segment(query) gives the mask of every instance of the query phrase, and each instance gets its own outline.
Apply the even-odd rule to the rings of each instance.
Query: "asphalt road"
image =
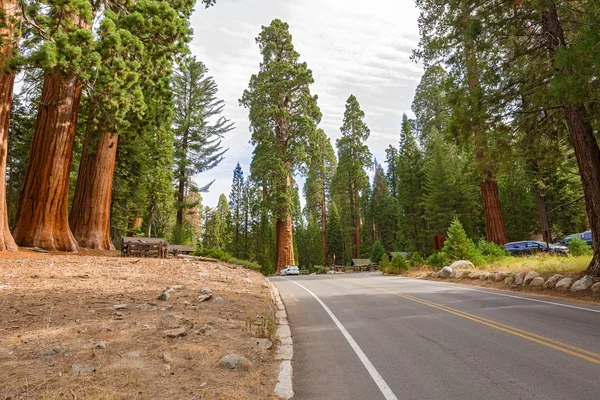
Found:
[[[396,277],[384,277],[377,273],[273,278],[285,304],[294,341],[294,399],[366,399],[458,399],[600,399],[600,307],[588,304],[486,289],[477,287]]]

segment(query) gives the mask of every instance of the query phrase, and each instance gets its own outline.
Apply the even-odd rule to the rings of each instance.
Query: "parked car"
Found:
[[[577,237],[581,237],[581,234],[571,234],[562,239],[558,244],[561,245],[568,246],[569,242],[574,238]]]
[[[299,270],[297,266],[287,266],[283,268],[280,273],[281,276],[294,275],[298,275],[300,274]]]
[[[592,247],[593,247],[593,245],[592,234],[591,229],[580,234],[581,239],[586,242],[586,243]]]
[[[505,249],[515,256],[520,255],[527,255],[534,254],[540,252],[547,252],[557,254],[567,254],[569,249],[565,246],[551,244],[549,249],[545,242],[533,241],[522,241],[520,242],[514,242],[505,244]]]

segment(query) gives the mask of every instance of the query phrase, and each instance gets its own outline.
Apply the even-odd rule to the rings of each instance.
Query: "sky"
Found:
[[[398,146],[402,114],[412,115],[410,109],[415,90],[424,69],[409,59],[413,49],[417,47],[419,38],[417,22],[418,12],[412,0],[273,0],[218,0],[216,6],[208,9],[199,6],[191,19],[194,37],[191,47],[192,54],[206,64],[219,87],[218,97],[226,101],[223,115],[235,122],[235,129],[228,133],[222,144],[228,149],[224,160],[215,168],[194,177],[200,186],[215,180],[208,193],[203,193],[203,205],[215,207],[221,193],[229,196],[233,170],[239,161],[247,177],[253,149],[250,141],[248,110],[239,106],[238,100],[248,85],[251,75],[257,73],[261,57],[255,39],[263,26],[278,18],[288,23],[296,51],[300,53],[300,62],[307,62],[315,80],[310,90],[319,97],[318,101],[323,117],[319,126],[325,130],[334,145],[340,134],[346,100],[352,93],[356,96],[365,114],[365,120],[371,132],[368,144],[375,158],[382,164],[385,159],[385,149],[390,145]]]

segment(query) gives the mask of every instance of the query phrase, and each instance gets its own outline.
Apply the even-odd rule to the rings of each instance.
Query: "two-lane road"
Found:
[[[273,282],[278,288],[285,303],[294,340],[294,381],[295,399],[458,399],[600,399],[600,307],[594,305],[437,282],[382,276],[377,273],[363,274],[273,278]]]

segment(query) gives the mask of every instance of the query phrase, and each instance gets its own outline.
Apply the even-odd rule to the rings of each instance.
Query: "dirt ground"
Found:
[[[259,273],[222,264],[172,259],[142,259],[117,257],[115,253],[86,252],[75,255],[40,254],[29,251],[0,254],[0,399],[272,399],[279,365],[274,360],[274,350],[263,350],[257,347],[246,327],[247,317],[255,319],[268,315],[270,296],[264,278]],[[250,367],[227,371],[219,366],[220,357],[233,353],[245,356],[251,363]],[[165,332],[181,325],[185,330],[185,336],[170,339]],[[175,285],[180,285],[165,302],[156,299],[164,290]],[[202,302],[198,300],[201,288],[211,288],[214,298]]]

